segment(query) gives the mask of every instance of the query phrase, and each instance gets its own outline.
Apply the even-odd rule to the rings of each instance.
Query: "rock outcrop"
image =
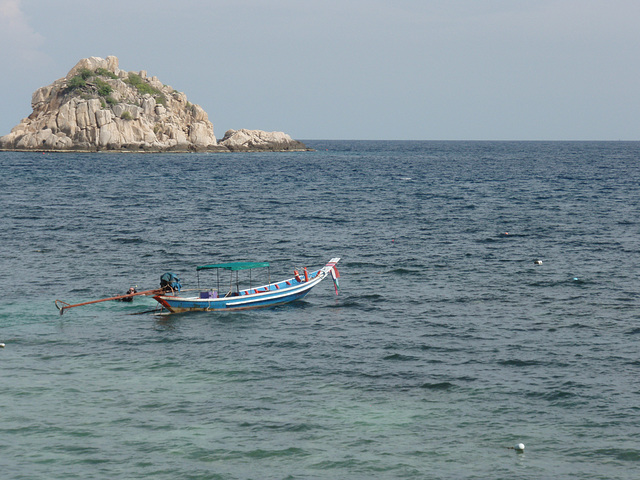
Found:
[[[32,97],[32,114],[23,120],[6,135],[0,138],[0,150],[96,151],[103,150],[128,151],[206,151],[307,150],[306,146],[283,133],[241,130],[228,132],[220,144],[216,140],[213,127],[206,112],[199,106],[189,102],[186,95],[159,81],[155,76],[149,77],[145,71],[127,72],[119,69],[119,61],[114,55],[105,59],[92,57],[80,60],[65,77],[37,90]]]
[[[259,130],[253,130],[242,129],[238,130],[228,130],[219,145],[227,148],[232,151],[253,151],[258,150],[262,151],[267,150],[277,151],[298,150],[307,150],[307,147],[301,142],[294,140],[288,135],[282,132],[267,132]]]

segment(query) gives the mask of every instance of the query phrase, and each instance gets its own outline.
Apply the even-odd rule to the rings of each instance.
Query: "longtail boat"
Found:
[[[269,268],[269,262],[237,262],[199,266],[196,268],[197,272],[213,269],[217,270],[218,288],[200,292],[198,296],[185,296],[175,289],[169,294],[160,294],[152,297],[171,313],[178,313],[190,311],[224,311],[241,310],[268,307],[285,304],[305,297],[312,289],[328,276],[332,276],[337,295],[339,287],[338,279],[339,275],[336,265],[341,258],[332,258],[325,266],[315,271],[309,272],[305,268],[302,275],[294,270],[294,277],[274,283],[269,280],[268,283],[256,287],[240,288],[238,272],[258,268]],[[220,290],[220,271],[229,271],[231,279],[228,289]],[[220,293],[226,291],[224,295]]]
[[[55,304],[61,315],[69,308],[114,300],[129,300],[136,296],[151,296],[165,309],[172,313],[178,313],[192,311],[232,311],[277,306],[304,298],[312,289],[328,276],[332,277],[337,296],[339,289],[339,274],[336,265],[341,258],[332,258],[326,265],[317,270],[308,272],[306,266],[301,274],[294,269],[294,277],[277,282],[271,282],[270,269],[267,283],[256,287],[252,286],[252,270],[259,268],[269,268],[270,264],[266,262],[236,262],[206,265],[196,267],[198,278],[198,294],[194,295],[183,290],[179,279],[174,273],[166,273],[161,276],[160,288],[138,292],[75,304],[70,304],[56,299]],[[208,289],[203,291],[200,287],[199,273],[204,270],[217,270],[217,288]],[[221,288],[221,272],[230,271],[229,288]],[[249,280],[243,279],[242,289],[238,272],[248,270]]]

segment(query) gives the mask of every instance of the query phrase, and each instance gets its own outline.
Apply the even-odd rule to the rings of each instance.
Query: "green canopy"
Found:
[[[233,271],[244,270],[248,269],[269,267],[269,263],[265,262],[232,262],[230,263],[216,264],[200,266],[197,266],[197,271],[205,269],[217,269],[219,268]]]

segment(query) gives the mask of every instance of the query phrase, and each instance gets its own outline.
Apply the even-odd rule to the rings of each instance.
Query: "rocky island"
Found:
[[[259,130],[228,130],[220,142],[216,140],[213,127],[206,112],[199,106],[188,101],[186,95],[162,83],[154,76],[149,77],[145,71],[127,72],[119,69],[118,57],[108,55],[107,59],[92,57],[80,60],[65,77],[37,90],[32,97],[33,113],[23,120],[7,135],[0,137],[0,150],[23,151],[88,151],[175,152],[207,151],[216,152],[245,151],[302,151],[309,150],[305,145],[282,132],[266,132]]]

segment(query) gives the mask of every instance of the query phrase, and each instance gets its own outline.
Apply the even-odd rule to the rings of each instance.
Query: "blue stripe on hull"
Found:
[[[303,291],[282,296],[273,295],[248,302],[249,297],[234,297],[227,299],[206,300],[178,298],[162,297],[162,303],[169,307],[168,309],[175,313],[190,311],[225,311],[251,309],[275,306],[287,303],[304,298],[310,292],[311,288]]]

